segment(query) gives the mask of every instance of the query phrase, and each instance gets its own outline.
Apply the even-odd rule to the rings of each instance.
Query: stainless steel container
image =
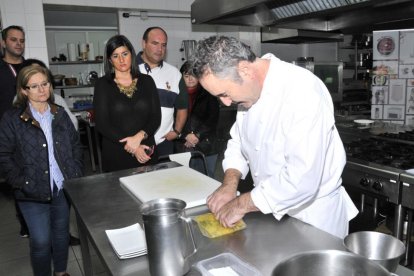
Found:
[[[399,264],[400,259],[405,252],[405,247],[404,243],[393,236],[378,232],[370,231],[361,231],[350,234],[344,238],[344,245],[349,251],[369,259],[383,266],[391,272],[395,272]]]
[[[183,275],[189,271],[190,267],[188,258],[197,251],[192,230],[191,219],[185,217],[185,210],[186,204],[183,200],[168,198],[164,198],[145,202],[140,209],[143,220],[146,239],[149,265],[151,275],[158,276],[174,276]]]
[[[302,253],[292,256],[278,264],[273,271],[272,276],[335,276],[348,276],[353,275],[376,276],[390,276],[391,274],[381,266],[361,256],[349,252],[336,250],[320,250],[318,251],[311,251]]]

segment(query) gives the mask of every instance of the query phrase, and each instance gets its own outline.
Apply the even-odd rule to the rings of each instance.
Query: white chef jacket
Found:
[[[348,234],[349,221],[357,215],[358,211],[343,187],[341,177],[346,160],[343,144],[335,127],[333,104],[329,92],[323,82],[308,70],[282,61],[271,54],[267,54],[261,58],[270,59],[270,66],[258,101],[247,110],[240,106],[237,115],[236,121],[230,130],[231,138],[228,143],[223,164],[224,171],[230,168],[240,170],[243,179],[250,169],[255,187],[251,192],[252,201],[258,209],[265,214],[272,213],[277,220],[287,214],[341,238]]]

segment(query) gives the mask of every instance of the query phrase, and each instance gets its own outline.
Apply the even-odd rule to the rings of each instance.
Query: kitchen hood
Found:
[[[261,39],[262,43],[285,43],[289,44],[302,43],[313,43],[330,42],[334,42],[343,41],[343,34],[341,33],[327,32],[307,30],[294,29],[290,29],[270,27],[263,27],[261,31]]]
[[[195,0],[191,6],[191,19],[193,24],[212,24],[223,25],[254,26],[262,28],[262,36],[263,42],[293,43],[302,43],[329,41],[337,41],[341,39],[340,34],[350,34],[367,33],[376,30],[410,28],[414,27],[414,1],[410,0],[224,0]],[[291,39],[286,38],[290,31]]]

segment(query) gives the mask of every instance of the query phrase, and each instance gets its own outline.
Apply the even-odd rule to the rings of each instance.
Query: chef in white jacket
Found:
[[[358,211],[342,185],[341,175],[346,161],[344,148],[335,125],[332,99],[324,83],[309,71],[300,67],[282,61],[270,53],[258,59],[248,46],[233,38],[220,36],[207,38],[199,42],[193,60],[193,69],[202,86],[228,106],[233,103],[238,105],[237,119],[231,129],[231,138],[228,143],[223,164],[225,174],[222,185],[207,199],[208,206],[223,226],[231,227],[248,212],[259,211],[266,214],[271,213],[278,220],[287,214],[341,238],[348,234],[349,221],[357,215]],[[250,169],[255,186],[251,192],[236,196],[237,188],[240,179],[245,177]]]

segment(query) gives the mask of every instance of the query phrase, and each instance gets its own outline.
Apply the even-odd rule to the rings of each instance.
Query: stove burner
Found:
[[[414,168],[414,147],[406,144],[372,138],[364,139],[344,143],[345,150],[348,157],[356,158],[357,159],[395,168],[405,170]],[[410,131],[409,133],[403,135],[412,135],[414,138],[414,131]]]
[[[414,141],[414,130],[410,130],[412,131],[407,131],[395,133],[383,133],[378,136],[383,137],[384,137],[388,138],[404,140],[409,141]]]

